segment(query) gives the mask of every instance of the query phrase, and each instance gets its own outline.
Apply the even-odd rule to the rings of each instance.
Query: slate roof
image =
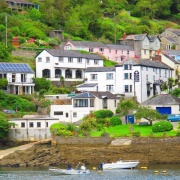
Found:
[[[88,47],[95,48],[98,47],[96,48],[103,47],[107,47],[107,45],[100,42],[96,42],[86,41],[68,41],[70,42],[75,46],[83,46]]]
[[[21,3],[30,4],[34,4],[26,0],[4,0],[7,2]]]
[[[107,97],[107,99],[119,99],[117,96],[108,91],[103,92],[101,91],[89,91],[90,93],[100,99],[103,99],[103,97]]]
[[[169,28],[165,30],[170,30],[171,31],[177,35],[180,36],[180,29],[177,29]]]
[[[170,94],[163,94],[159,95],[146,101],[141,104],[143,105],[176,105],[180,104],[180,98],[175,97]]]
[[[124,50],[133,51],[134,50],[131,46],[123,45],[107,44],[107,47],[110,49],[120,50]]]
[[[117,96],[108,91],[104,92],[100,91],[87,91],[89,92],[85,92],[77,95],[73,97],[72,98],[72,99],[87,98],[93,98],[98,97],[96,98],[102,99],[106,97],[108,99],[119,99]]]
[[[92,59],[103,60],[102,57],[96,54],[83,54],[78,51],[72,50],[67,50],[51,49],[47,49],[45,50],[53,56],[56,57],[72,57],[83,58]]]
[[[84,71],[87,72],[106,72],[115,71],[115,67],[89,67]]]
[[[79,94],[71,98],[73,99],[86,98],[94,98],[96,97],[89,92],[86,92]]]
[[[171,57],[165,53],[162,53],[164,56],[176,64],[180,64],[180,61],[176,60],[172,57]]]
[[[152,35],[154,36],[148,36],[150,41],[150,42],[154,42],[157,38],[161,41],[159,37],[156,35]]]
[[[124,39],[129,40],[127,39],[132,40],[136,40],[141,41],[148,35],[146,34],[138,34],[134,35],[130,35],[126,36],[126,38]]]
[[[30,66],[28,65],[30,64],[22,63],[2,63],[1,61],[0,66],[0,72],[9,72],[24,73],[33,73],[34,75],[34,72]]]
[[[132,64],[134,66],[139,66],[152,67],[166,69],[172,69],[171,67],[161,62],[152,60],[147,60],[135,59],[137,60],[133,59],[128,60],[130,59],[126,60],[123,62],[117,65],[114,66],[119,67],[120,67],[124,65],[125,64]]]
[[[98,83],[86,83],[82,84],[75,86],[79,88],[86,87],[94,87],[98,85]]]
[[[170,43],[175,44],[180,44],[171,37],[162,37],[161,40],[163,38],[170,42]]]

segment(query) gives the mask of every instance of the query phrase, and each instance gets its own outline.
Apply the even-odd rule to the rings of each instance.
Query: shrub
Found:
[[[140,137],[140,132],[138,131],[133,131],[132,134],[132,136],[136,137]]]
[[[76,125],[75,125],[71,123],[70,122],[67,126],[68,128],[67,129],[72,132],[75,131],[76,131]]]
[[[171,131],[173,128],[173,126],[170,122],[166,121],[158,121],[160,122],[155,122],[157,123],[153,124],[152,128],[152,132],[160,132]]]
[[[111,126],[115,126],[123,124],[122,123],[122,121],[119,116],[114,116],[110,118],[110,122]]]
[[[96,128],[98,132],[99,131],[102,131],[103,129],[103,125],[101,124],[97,124]]]
[[[50,100],[46,99],[42,99],[38,102],[38,106],[42,108],[47,107],[51,104]]]
[[[177,135],[179,138],[180,134],[180,132],[179,129],[176,133],[176,137]]]
[[[103,118],[112,117],[113,116],[113,112],[110,110],[99,110],[92,113],[96,116],[96,118],[100,119],[98,118]]]

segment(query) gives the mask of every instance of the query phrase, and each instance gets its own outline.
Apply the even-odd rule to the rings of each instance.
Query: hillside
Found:
[[[118,39],[122,37],[124,33],[129,34],[136,34],[147,33],[151,35],[155,34],[159,34],[163,32],[167,26],[174,28],[180,28],[179,22],[180,16],[177,2],[172,0],[167,0],[162,7],[161,3],[164,1],[160,0],[158,2],[148,1],[142,4],[142,0],[130,0],[126,1],[114,0],[104,0],[97,2],[97,0],[66,0],[68,1],[60,0],[43,1],[37,0],[28,0],[31,2],[39,5],[39,10],[32,8],[9,8],[5,2],[0,4],[0,41],[3,43],[7,43],[9,48],[11,48],[11,39],[19,40],[21,48],[34,48],[39,51],[39,48],[51,48],[60,44],[64,40],[70,38],[73,40],[81,40],[100,41],[106,43],[116,43]],[[49,37],[49,30],[62,30],[62,37],[61,39]],[[6,29],[7,31],[7,42],[6,39]]]

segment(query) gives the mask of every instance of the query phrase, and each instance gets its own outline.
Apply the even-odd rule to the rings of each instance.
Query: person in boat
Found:
[[[68,163],[67,168],[67,170],[71,170],[71,168],[72,168],[70,163]]]
[[[81,169],[81,170],[85,171],[86,169],[85,164],[82,164]]]

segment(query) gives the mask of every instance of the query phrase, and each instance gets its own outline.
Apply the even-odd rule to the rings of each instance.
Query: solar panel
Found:
[[[14,72],[25,73],[34,73],[34,71],[30,68],[28,64],[20,64],[6,63],[0,63],[0,71]]]

